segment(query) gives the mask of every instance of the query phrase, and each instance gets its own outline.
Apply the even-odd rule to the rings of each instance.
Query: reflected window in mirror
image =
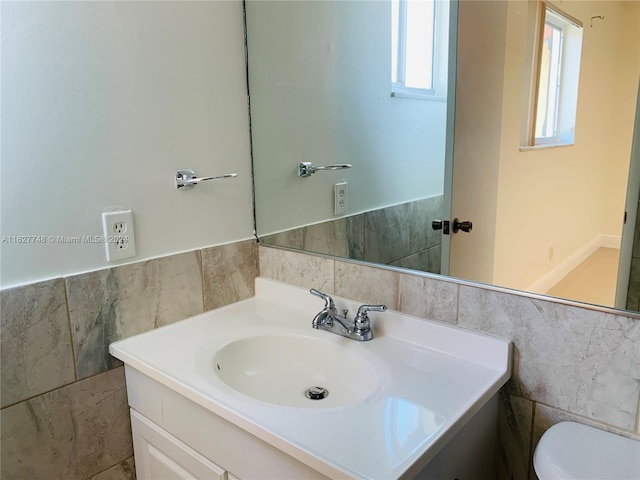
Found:
[[[537,36],[537,47],[536,89],[534,114],[535,118],[531,145],[565,145],[574,143],[582,41],[582,24],[577,20],[548,5],[543,5]]]
[[[448,3],[444,1],[422,0],[391,0],[392,37],[391,93],[392,97],[404,97],[430,99],[446,97],[446,69],[440,63],[440,59],[446,58],[448,41],[443,32],[447,30],[448,12]]]

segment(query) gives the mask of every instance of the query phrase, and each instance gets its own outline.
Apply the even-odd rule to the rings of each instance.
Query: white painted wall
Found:
[[[258,232],[265,234],[333,218],[333,183],[343,179],[349,182],[349,213],[356,213],[443,193],[443,186],[446,103],[442,101],[428,101],[390,97],[391,43],[391,3],[376,1],[249,1],[247,7],[251,106],[257,200]],[[354,168],[346,171],[318,173],[309,178],[297,178],[297,163],[308,160],[317,165],[352,163]]]
[[[640,14],[638,2],[612,1],[572,1],[561,3],[560,8],[584,22],[582,60],[577,112],[575,146],[520,152],[521,101],[523,94],[524,55],[526,38],[526,2],[509,2],[503,102],[499,182],[493,283],[524,290],[599,235],[621,235],[635,106],[640,68]],[[592,29],[590,17],[603,14],[605,21],[595,20]],[[553,259],[549,258],[549,247],[554,249]]]
[[[2,70],[1,235],[102,235],[101,212],[110,205],[134,209],[137,254],[133,261],[252,237],[251,177],[241,1],[221,2],[2,2]],[[109,266],[101,244],[5,244],[1,245],[1,284],[5,286]],[[192,168],[202,175],[238,172],[239,178],[213,184],[203,184],[188,192],[177,192],[172,181],[175,169]]]

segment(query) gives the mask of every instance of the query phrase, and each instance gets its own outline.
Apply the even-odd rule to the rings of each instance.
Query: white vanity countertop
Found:
[[[392,479],[417,473],[498,390],[511,376],[511,345],[509,341],[392,311],[370,313],[374,335],[372,341],[360,342],[311,328],[311,319],[323,308],[323,302],[304,289],[258,277],[255,297],[114,343],[110,347],[110,353],[127,364],[329,477],[340,477]],[[378,385],[366,399],[353,405],[323,407],[321,402],[310,401],[310,408],[283,406],[258,400],[238,392],[222,381],[216,372],[214,357],[223,346],[241,338],[277,334],[309,336],[346,346],[373,366],[378,374]],[[333,296],[339,310],[346,308],[355,313],[360,303]],[[292,357],[292,362],[305,360]]]

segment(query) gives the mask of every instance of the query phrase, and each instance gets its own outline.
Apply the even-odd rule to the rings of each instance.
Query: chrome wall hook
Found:
[[[195,171],[190,169],[180,170],[175,172],[175,185],[178,190],[185,189],[189,189],[195,187],[198,183],[206,181],[237,177],[239,175],[235,173],[209,177],[197,177]]]

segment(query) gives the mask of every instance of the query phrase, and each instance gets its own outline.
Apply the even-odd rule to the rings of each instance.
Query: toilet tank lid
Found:
[[[640,480],[640,441],[627,438],[584,425],[572,422],[561,422],[551,427],[544,433],[535,450],[534,457],[534,469],[540,480],[561,479],[565,480],[576,479],[584,480],[589,479],[600,480],[605,479],[628,480]]]

